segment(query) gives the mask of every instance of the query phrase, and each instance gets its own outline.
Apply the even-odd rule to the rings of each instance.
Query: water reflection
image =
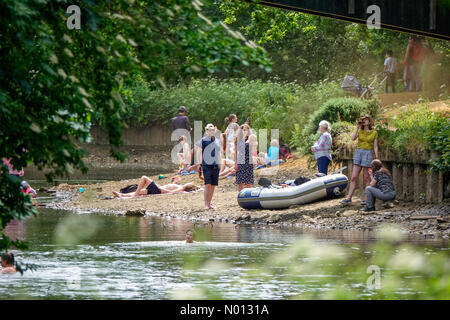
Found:
[[[269,256],[288,248],[289,244],[306,234],[312,234],[321,242],[340,243],[363,254],[372,255],[371,251],[366,251],[363,245],[376,239],[374,233],[366,231],[330,230],[307,231],[291,228],[277,228],[273,226],[253,227],[228,223],[215,224],[212,228],[210,226],[177,219],[156,217],[132,217],[92,214],[77,215],[71,212],[39,209],[40,214],[24,221],[13,221],[6,228],[7,234],[14,238],[26,239],[30,246],[29,250],[14,252],[17,260],[39,266],[38,272],[25,272],[23,276],[17,275],[0,277],[0,298],[82,299],[168,299],[176,289],[183,291],[194,286],[206,286],[210,290],[220,289],[226,299],[283,299],[313,290],[327,290],[327,286],[319,285],[316,278],[326,275],[306,274],[303,283],[288,282],[283,276],[284,267],[279,265],[279,271],[267,278],[249,279],[242,277],[243,273],[252,271],[255,265],[264,264]],[[430,253],[439,248],[446,251],[447,243],[429,239],[425,240],[408,236],[407,241],[436,247],[428,249]],[[196,229],[196,243],[192,245],[184,242],[186,230]],[[85,234],[70,241],[66,240],[69,233]],[[361,296],[370,294],[361,288]],[[197,261],[207,261],[205,266]]]

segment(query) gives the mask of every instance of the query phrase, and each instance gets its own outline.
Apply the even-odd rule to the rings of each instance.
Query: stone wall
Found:
[[[149,126],[141,128],[127,128],[124,133],[123,138],[124,145],[118,149],[129,157],[123,164],[109,156],[110,147],[107,143],[107,139],[106,135],[101,128],[96,127],[92,127],[91,134],[93,138],[93,142],[89,144],[82,144],[81,147],[87,151],[88,155],[85,159],[86,164],[90,167],[88,173],[84,175],[80,171],[75,171],[69,178],[60,178],[63,180],[112,180],[136,178],[145,175],[162,174],[172,172],[178,167],[171,160],[171,151],[175,144],[170,139],[171,131],[169,128],[160,126]],[[32,166],[30,166],[25,169],[25,179],[32,180],[39,180],[45,178],[45,173]]]
[[[437,156],[429,153],[419,154],[409,159],[402,157],[392,150],[380,150],[379,155],[380,159],[388,170],[391,172],[396,192],[396,200],[435,203],[443,202],[444,196],[444,189],[449,182],[444,182],[444,174],[441,172],[437,172],[430,170],[430,162]],[[350,179],[353,166],[353,155],[355,150],[351,149],[345,149],[336,157],[341,166],[348,166],[344,172]],[[363,182],[361,173],[358,184],[361,186]]]

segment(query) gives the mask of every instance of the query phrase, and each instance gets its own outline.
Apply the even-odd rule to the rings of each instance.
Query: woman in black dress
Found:
[[[241,191],[244,187],[249,188],[254,183],[253,166],[253,160],[251,156],[250,149],[250,145],[248,139],[250,132],[250,128],[247,124],[243,124],[240,128],[235,139],[235,144],[236,148],[235,157],[236,183],[238,186],[238,190]]]

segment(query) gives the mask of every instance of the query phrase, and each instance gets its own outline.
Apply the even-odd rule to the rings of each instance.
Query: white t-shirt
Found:
[[[227,142],[232,143],[234,143],[235,132],[235,128],[239,126],[237,123],[230,123],[227,128],[225,132],[227,136]]]
[[[384,66],[386,66],[386,70],[384,71],[391,73],[395,73],[396,68],[397,64],[397,60],[396,59],[392,57],[387,57],[384,62]]]

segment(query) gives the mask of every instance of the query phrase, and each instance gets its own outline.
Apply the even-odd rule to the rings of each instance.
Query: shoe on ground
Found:
[[[361,200],[361,205],[364,206],[367,204],[366,201],[367,200],[363,200],[362,202]]]
[[[352,203],[352,200],[346,199],[344,199],[339,202],[343,204],[348,204]]]
[[[375,208],[376,207],[368,207],[366,206],[365,208],[360,211],[367,212],[371,212],[376,211]]]

